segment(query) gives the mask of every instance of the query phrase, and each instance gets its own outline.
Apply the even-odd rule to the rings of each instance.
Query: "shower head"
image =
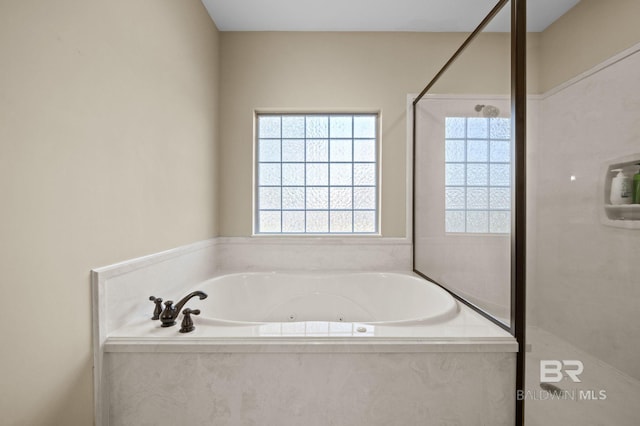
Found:
[[[483,105],[479,104],[474,107],[476,112],[481,112],[483,117],[496,117],[499,115],[500,111],[498,108],[492,105]]]

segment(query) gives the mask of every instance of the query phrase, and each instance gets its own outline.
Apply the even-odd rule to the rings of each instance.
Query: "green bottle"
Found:
[[[640,170],[633,176],[632,189],[632,204],[640,204]],[[636,165],[640,166],[640,162]]]

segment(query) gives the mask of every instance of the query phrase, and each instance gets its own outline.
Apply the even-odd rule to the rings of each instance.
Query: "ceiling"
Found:
[[[496,0],[301,0],[201,0],[220,31],[406,31],[429,32],[471,32],[497,3]],[[528,13],[528,31],[540,32],[580,1],[578,0],[529,0],[527,5]],[[509,31],[509,6],[507,4],[485,31]]]

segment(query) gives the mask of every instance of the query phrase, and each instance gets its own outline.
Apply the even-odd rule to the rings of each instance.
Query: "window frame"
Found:
[[[263,237],[329,237],[333,238],[348,237],[381,237],[381,112],[377,110],[322,110],[318,111],[256,110],[254,114],[253,137],[252,223],[252,236]],[[353,118],[360,116],[372,117],[375,121],[374,128],[375,133],[374,137],[364,137],[358,138],[352,133],[350,137],[343,138],[337,137],[331,138],[330,132],[326,138],[308,137],[305,130],[304,138],[284,138],[282,134],[276,138],[261,138],[265,139],[280,140],[280,160],[276,162],[260,162],[260,118],[265,116],[284,117],[305,117],[305,124],[308,117],[327,117],[329,127],[331,117],[351,117],[353,127]],[[305,174],[304,183],[300,185],[284,185],[280,176],[280,185],[260,185],[260,164],[303,164],[305,168]],[[328,145],[337,140],[351,140],[351,161],[331,161],[329,148],[326,161],[307,161],[306,152],[307,140],[326,140]],[[332,164],[346,164],[351,165],[351,185],[333,185],[328,175],[326,184],[308,185],[306,179],[307,164],[320,164],[325,164],[329,170]],[[260,211],[267,211],[272,209],[260,209],[260,189],[269,187],[280,188],[281,192],[280,207],[272,210],[281,213],[281,227],[279,231],[260,231]],[[305,147],[305,157],[303,161],[283,161],[282,140],[303,140]],[[293,209],[284,209],[282,203],[282,188],[304,188],[305,199],[303,208]],[[288,232],[282,229],[282,213],[288,211],[303,212],[305,219],[305,230]],[[353,166],[357,164],[374,164],[374,185],[356,185],[353,177],[354,173]],[[354,157],[354,141],[359,140],[374,140],[374,161],[356,161]],[[308,208],[306,199],[308,188],[326,188],[328,195],[326,208],[316,209]],[[351,208],[332,208],[330,194],[331,188],[351,188]],[[360,187],[373,189],[375,199],[373,208],[367,209],[355,208],[354,203],[355,198],[354,189]],[[345,211],[351,213],[351,231],[331,231],[331,211]],[[309,211],[327,212],[327,231],[307,231],[306,222]],[[360,211],[365,212],[373,212],[374,231],[355,231],[355,213]]]

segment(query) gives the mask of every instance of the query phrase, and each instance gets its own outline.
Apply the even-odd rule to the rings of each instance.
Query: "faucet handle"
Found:
[[[160,319],[160,315],[162,311],[162,306],[161,306],[163,299],[161,298],[157,298],[153,296],[149,296],[149,300],[155,303],[155,306],[152,318],[150,319],[154,320],[158,320]]]
[[[187,308],[182,311],[184,315],[181,325],[181,329],[179,331],[182,333],[188,333],[194,330],[195,328],[191,315],[199,315],[201,311],[198,309],[193,309]]]
[[[165,307],[160,315],[160,319],[162,323],[160,327],[168,327],[172,326],[176,324],[175,320],[179,314],[173,306],[173,300],[168,300],[164,302]]]

